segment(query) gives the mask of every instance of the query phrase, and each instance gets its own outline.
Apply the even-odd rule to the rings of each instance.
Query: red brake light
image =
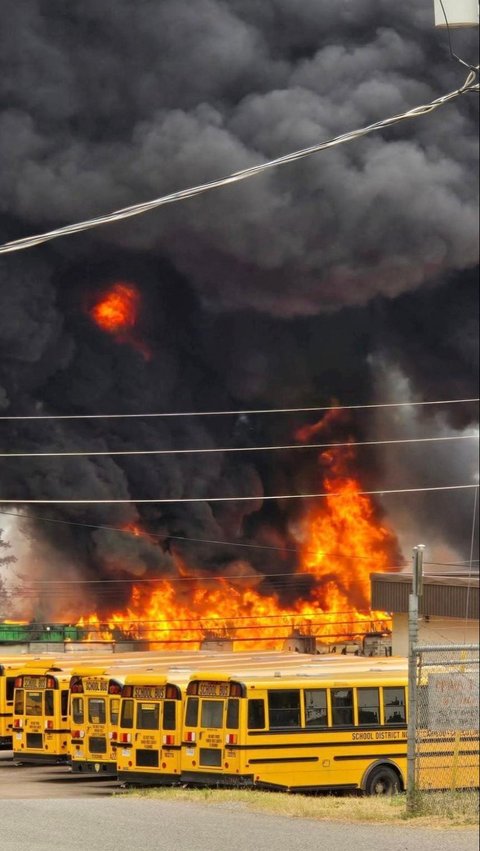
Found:
[[[241,697],[242,695],[242,689],[240,684],[238,683],[231,683],[230,686],[230,696],[235,697]]]
[[[187,687],[187,695],[197,695],[198,693],[198,681],[194,681],[194,682],[189,683]]]
[[[51,677],[47,677],[46,680],[46,688],[48,689],[52,689],[56,687],[56,682],[55,678]]]
[[[117,732],[113,732],[111,735],[112,740],[116,741],[118,738],[118,734]]]
[[[16,677],[14,681],[14,688],[21,688],[23,685],[23,677],[21,676],[17,677]]]
[[[133,691],[133,687],[128,685],[127,685],[123,687],[121,691],[122,697],[132,697]]]
[[[72,677],[70,684],[70,691],[73,693],[83,693],[84,689],[83,688],[83,680],[79,677]]]
[[[109,684],[108,691],[109,694],[121,694],[122,690],[122,688],[120,684],[115,681],[111,680]]]
[[[47,724],[46,729],[50,730],[53,729],[53,720],[47,720]]]

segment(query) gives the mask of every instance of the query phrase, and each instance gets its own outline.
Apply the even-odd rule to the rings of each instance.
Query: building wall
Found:
[[[427,620],[421,617],[419,621],[419,644],[438,644],[442,645],[449,644],[477,644],[479,640],[479,621],[459,619],[436,616],[430,616]],[[393,613],[392,643],[392,655],[397,656],[408,656],[408,613]]]

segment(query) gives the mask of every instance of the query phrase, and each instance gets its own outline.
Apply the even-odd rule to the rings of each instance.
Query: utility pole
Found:
[[[407,813],[412,814],[415,807],[415,779],[416,775],[415,766],[416,739],[417,691],[417,659],[416,648],[418,644],[418,631],[419,599],[423,593],[423,556],[426,545],[420,544],[413,548],[412,591],[409,596],[408,629],[408,719],[407,742]]]

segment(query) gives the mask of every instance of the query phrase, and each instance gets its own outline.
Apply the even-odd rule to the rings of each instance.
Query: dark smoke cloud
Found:
[[[15,413],[233,409],[372,400],[381,390],[396,399],[395,376],[406,375],[413,398],[476,395],[476,296],[473,270],[478,262],[476,102],[468,96],[429,116],[322,154],[267,175],[131,221],[2,259],[0,270],[0,409]],[[365,0],[361,2],[217,0],[142,2],[88,0],[76,7],[53,0],[6,0],[0,37],[0,236],[11,238],[205,181],[428,101],[460,84],[464,71],[448,59],[444,36],[434,31],[431,3]],[[265,455],[242,455],[10,461],[1,465],[2,492],[9,497],[139,497],[254,495],[252,503],[43,509],[51,517],[111,525],[140,522],[165,537],[162,544],[101,531],[45,529],[47,550],[90,576],[122,572],[170,573],[174,551],[199,568],[226,571],[244,554],[236,547],[179,542],[176,535],[294,547],[290,528],[299,506],[262,504],[263,494],[319,486],[314,456]],[[1,426],[4,444],[14,449],[77,449],[235,446],[290,442],[299,419],[249,417],[223,420],[115,421]],[[152,357],[99,331],[88,318],[87,307],[115,279],[134,280],[143,298],[138,330]],[[448,463],[422,464],[429,453],[410,457],[414,483],[437,482],[451,469],[462,479],[472,477],[472,461],[449,447]],[[373,451],[358,459],[366,480],[387,486],[403,465]],[[294,553],[249,551],[248,562],[266,574],[294,567]],[[360,418],[351,426],[357,435],[372,437],[400,423]],[[431,533],[464,552],[468,544],[442,522]],[[462,428],[473,420],[470,407],[440,421],[445,429]],[[456,50],[473,61],[471,35],[454,33]],[[431,429],[439,423],[424,417],[415,427]],[[390,378],[378,380],[378,363]]]

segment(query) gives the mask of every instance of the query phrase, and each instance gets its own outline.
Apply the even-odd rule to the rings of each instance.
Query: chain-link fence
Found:
[[[415,776],[414,789],[410,791],[411,808],[425,812],[447,815],[478,808],[479,762],[479,645],[451,645],[447,646],[419,646],[415,648],[416,670]]]

